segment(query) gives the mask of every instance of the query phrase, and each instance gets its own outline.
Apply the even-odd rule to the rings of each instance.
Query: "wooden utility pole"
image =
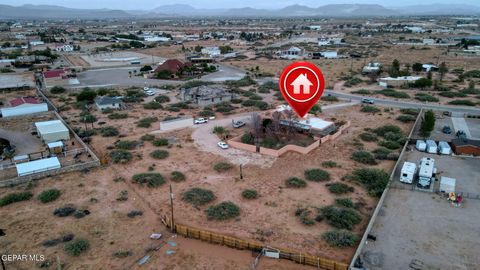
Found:
[[[242,168],[242,164],[240,164],[240,179],[243,179],[243,173]]]
[[[172,191],[172,186],[170,183],[170,197],[171,213],[171,232],[174,233],[175,233],[175,227],[174,218],[174,214],[173,197],[174,195]]]

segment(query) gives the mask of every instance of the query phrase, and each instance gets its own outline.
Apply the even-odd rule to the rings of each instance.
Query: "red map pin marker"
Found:
[[[324,78],[322,72],[314,64],[307,62],[295,62],[286,67],[283,71],[279,81],[279,88],[284,98],[300,117],[305,116],[320,98],[324,90],[325,86]]]

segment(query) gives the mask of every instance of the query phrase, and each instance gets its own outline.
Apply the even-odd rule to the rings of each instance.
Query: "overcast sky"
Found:
[[[148,10],[162,5],[175,3],[182,4],[188,4],[197,8],[227,8],[244,7],[248,6],[258,8],[264,8],[273,9],[295,4],[299,4],[312,7],[316,7],[327,4],[353,3],[368,4],[381,4],[385,6],[398,6],[422,4],[432,4],[436,3],[443,4],[471,4],[480,5],[480,0],[425,0],[421,1],[415,0],[404,0],[400,1],[396,0],[343,0],[338,1],[332,0],[265,0],[261,1],[257,0],[244,0],[240,1],[236,0],[175,0],[171,1],[159,0],[141,0],[133,1],[111,0],[21,0],[0,0],[0,4],[4,4],[17,6],[25,4],[38,4],[55,5],[76,8],[87,8],[94,9],[98,8],[121,9],[139,9]]]

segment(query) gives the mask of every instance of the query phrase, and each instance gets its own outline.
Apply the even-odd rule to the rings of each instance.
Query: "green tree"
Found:
[[[400,62],[396,59],[394,59],[392,63],[392,65],[390,69],[389,74],[392,77],[398,77],[400,73]]]
[[[448,69],[445,62],[442,62],[439,67],[440,82],[441,81],[443,81],[444,76],[448,71]]]
[[[420,128],[420,132],[421,136],[425,137],[425,138],[430,136],[431,131],[433,131],[435,124],[435,115],[433,111],[431,110],[427,111],[426,111],[422,120]]]
[[[422,64],[417,62],[412,65],[412,69],[414,72],[418,72],[417,73],[422,71]]]

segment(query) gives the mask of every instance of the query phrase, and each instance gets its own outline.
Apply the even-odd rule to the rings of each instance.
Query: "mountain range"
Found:
[[[293,5],[278,9],[260,9],[248,7],[241,8],[221,9],[217,9],[195,8],[189,5],[181,4],[171,4],[157,7],[150,10],[129,10],[107,9],[79,9],[48,5],[26,5],[18,6],[0,5],[0,19],[12,19],[16,18],[35,19],[45,19],[49,18],[58,19],[87,19],[142,18],[183,17],[296,17],[369,17],[396,16],[421,15],[480,15],[480,6],[456,4],[443,4],[421,5],[397,7],[385,7],[381,5],[373,4],[335,4],[325,5],[318,7],[311,7],[300,5]]]

